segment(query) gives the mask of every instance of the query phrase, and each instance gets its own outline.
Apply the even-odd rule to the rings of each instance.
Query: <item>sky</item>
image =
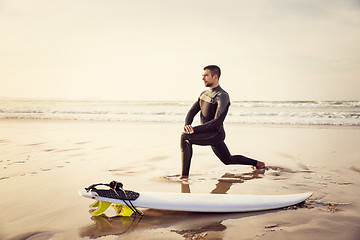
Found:
[[[204,66],[214,63],[222,68],[220,84],[230,95],[231,101],[255,100],[259,101],[338,100],[360,100],[360,0],[256,0],[252,1],[238,0],[108,0],[104,1],[92,0],[0,0],[0,97],[23,98],[55,98],[74,99],[175,101],[195,100],[205,88],[201,77]]]

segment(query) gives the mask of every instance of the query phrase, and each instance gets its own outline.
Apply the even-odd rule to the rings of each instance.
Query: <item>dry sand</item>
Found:
[[[101,237],[101,239],[325,239],[360,239],[360,128],[325,127],[253,126],[226,124],[226,142],[232,154],[241,154],[264,161],[271,167],[263,174],[254,171],[248,166],[224,166],[214,155],[209,147],[194,147],[194,155],[188,184],[177,181],[180,170],[179,136],[182,124],[67,121],[23,120],[0,120],[0,181],[1,199],[0,239],[85,239]],[[221,214],[206,214],[149,210],[143,209],[145,216],[141,219],[114,217],[111,211],[106,212],[109,217],[91,217],[88,206],[92,201],[79,196],[78,190],[93,183],[108,182],[112,180],[122,181],[127,189],[153,191],[217,193],[230,194],[287,194],[313,191],[313,197],[302,206],[277,210],[247,213]]]

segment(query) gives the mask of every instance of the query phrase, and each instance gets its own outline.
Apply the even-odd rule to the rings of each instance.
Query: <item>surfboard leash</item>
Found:
[[[141,216],[145,215],[133,205],[132,200],[136,200],[138,198],[139,194],[139,193],[133,191],[125,190],[123,189],[123,185],[121,182],[113,181],[108,184],[100,183],[91,185],[87,188],[84,189],[88,192],[91,191],[96,191],[94,192],[100,191],[95,187],[100,186],[106,186],[110,188],[118,197],[120,199],[125,203],[127,207],[131,209],[135,214],[139,214]],[[127,195],[126,191],[130,192],[134,196],[128,196],[128,193]],[[120,192],[124,195],[122,197],[119,192]],[[126,199],[130,204],[130,205],[125,201]]]
[[[124,195],[126,199],[128,199],[129,202],[131,206],[123,199],[122,199],[125,204],[136,214],[140,214],[138,215],[142,216],[144,215],[141,211],[137,210],[130,199],[130,197],[129,199],[126,192],[123,188],[123,184],[121,182],[113,181],[109,184],[111,189],[112,190],[118,195],[121,199],[121,197],[117,191],[118,190],[120,190]]]

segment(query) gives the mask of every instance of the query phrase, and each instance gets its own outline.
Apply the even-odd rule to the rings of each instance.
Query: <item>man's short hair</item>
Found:
[[[204,70],[209,70],[212,76],[217,75],[219,80],[221,73],[221,72],[220,68],[218,66],[214,65],[209,65],[205,67]]]

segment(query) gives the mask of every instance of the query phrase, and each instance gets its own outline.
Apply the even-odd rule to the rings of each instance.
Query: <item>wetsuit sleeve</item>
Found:
[[[185,125],[191,125],[195,116],[200,110],[199,98],[198,101],[193,104],[193,105],[188,112],[185,119]]]
[[[217,103],[217,107],[214,119],[203,124],[198,126],[193,127],[195,133],[206,132],[210,132],[219,130],[223,125],[223,122],[227,114],[230,103],[229,95],[226,93],[221,93],[215,98]]]

